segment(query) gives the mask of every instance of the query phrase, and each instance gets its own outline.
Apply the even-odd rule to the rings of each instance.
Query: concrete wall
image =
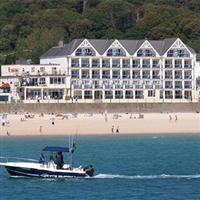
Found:
[[[105,112],[106,109],[108,113],[109,112],[113,113],[138,112],[142,112],[146,113],[151,112],[200,112],[200,102],[198,103],[163,103],[165,104],[159,103],[132,103],[134,104],[126,103],[109,103],[105,104],[101,103],[91,104],[84,103],[82,104],[72,103],[68,104],[64,103],[56,104],[44,104],[40,103],[30,104],[0,104],[0,113],[7,112],[9,113],[23,111],[27,112],[28,111],[35,113],[42,113],[40,112],[47,113],[96,113]]]

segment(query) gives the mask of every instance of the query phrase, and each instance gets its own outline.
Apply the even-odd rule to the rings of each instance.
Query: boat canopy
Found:
[[[69,152],[69,148],[68,147],[64,147],[52,146],[46,146],[46,147],[41,150],[44,151],[57,152]]]

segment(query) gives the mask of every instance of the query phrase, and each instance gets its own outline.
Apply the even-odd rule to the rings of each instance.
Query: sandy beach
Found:
[[[42,116],[38,114],[27,116],[23,113],[24,114],[8,114],[8,123],[2,124],[5,126],[1,126],[1,136],[15,136],[50,135],[65,135],[73,134],[84,135],[113,134],[200,134],[200,113],[144,113],[146,114],[130,113],[118,114],[114,113],[92,114],[61,114],[55,115],[45,114]]]

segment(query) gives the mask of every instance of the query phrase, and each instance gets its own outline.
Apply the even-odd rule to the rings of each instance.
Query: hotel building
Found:
[[[24,102],[33,102],[37,101],[44,102],[71,102],[74,98],[78,103],[108,102],[116,103],[123,102],[144,102],[149,103],[158,102],[197,102],[199,99],[196,84],[196,73],[197,69],[196,54],[193,49],[186,45],[178,38],[172,38],[161,40],[114,40],[92,39],[76,39],[65,45],[61,45],[52,48],[40,57],[40,65],[6,65],[2,66],[2,79],[5,77],[18,77],[17,91],[18,97],[13,97],[14,99],[18,98]]]

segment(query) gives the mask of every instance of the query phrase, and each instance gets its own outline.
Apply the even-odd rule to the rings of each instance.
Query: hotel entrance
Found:
[[[94,96],[95,99],[102,99],[103,96],[102,91],[95,91]]]

